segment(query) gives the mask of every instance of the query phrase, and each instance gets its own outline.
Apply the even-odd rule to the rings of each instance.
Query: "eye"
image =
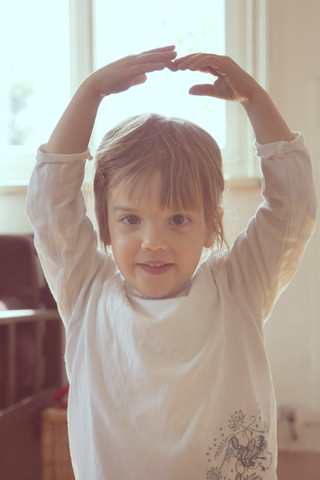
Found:
[[[187,216],[180,214],[178,215],[173,216],[171,220],[170,219],[170,223],[171,225],[180,226],[184,226],[188,224],[190,220]]]
[[[133,215],[127,215],[127,216],[120,218],[121,222],[127,225],[136,225],[140,223],[140,219],[137,216]]]

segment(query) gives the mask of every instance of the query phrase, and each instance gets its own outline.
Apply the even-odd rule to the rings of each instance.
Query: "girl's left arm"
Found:
[[[311,161],[305,148],[302,135],[296,136],[291,132],[267,93],[255,80],[228,57],[204,54],[195,54],[179,59],[174,62],[177,69],[188,69],[210,73],[217,77],[213,84],[194,85],[189,92],[195,95],[205,95],[238,102],[244,107],[255,132],[257,153],[261,160],[263,179],[263,189],[262,193],[264,200],[254,217],[250,220],[246,231],[239,235],[227,253],[222,259],[221,278],[224,278],[233,301],[255,313],[258,318],[263,319],[267,318],[277,297],[290,281],[300,263],[305,248],[314,228],[315,216],[317,205],[313,182]]]
[[[184,70],[201,71],[206,73],[210,73],[217,77],[213,84],[194,85],[188,93],[195,95],[204,95],[239,102],[245,109],[254,130],[257,141],[261,144],[271,143],[279,141],[290,141],[294,139],[293,135],[267,93],[254,79],[229,57],[201,53],[194,54],[175,60],[174,65],[179,70]]]

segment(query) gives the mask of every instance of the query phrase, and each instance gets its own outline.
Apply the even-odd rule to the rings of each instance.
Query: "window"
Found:
[[[95,69],[128,54],[175,43],[179,56],[199,51],[227,54],[237,61],[266,88],[266,50],[267,0],[198,0],[197,4],[172,0],[165,0],[152,6],[148,0],[138,0],[124,4],[120,2],[107,2],[103,0],[93,0],[93,62]],[[150,73],[147,83],[116,96],[111,96],[101,105],[97,119],[94,140],[99,141],[106,131],[117,122],[131,115],[145,111],[150,111],[187,118],[199,124],[212,134],[222,150],[224,161],[224,171],[226,179],[246,179],[258,176],[258,163],[255,159],[252,146],[253,134],[245,113],[238,105],[212,98],[188,96],[188,89],[192,84],[213,82],[212,76],[194,72],[173,72]]]
[[[39,144],[45,142],[70,97],[69,50],[69,24],[68,3],[64,0],[55,0],[55,2],[44,2],[40,0],[11,0],[6,3],[0,31],[1,50],[0,55],[1,86],[0,91],[1,100],[0,131],[0,183],[19,183],[26,180],[34,162],[34,154]]]
[[[225,37],[224,0],[197,0],[197,9],[192,2],[184,2],[167,0],[151,4],[149,0],[138,0],[126,3],[125,12],[122,2],[107,2],[103,0],[94,0],[94,63],[95,69],[128,54],[142,51],[161,46],[175,44],[179,56],[201,51],[214,51],[219,54],[225,54]],[[97,138],[101,138],[108,129],[117,122],[134,114],[153,111],[157,113],[187,118],[206,128],[216,139],[222,148],[225,144],[225,102],[205,97],[188,96],[188,90],[193,84],[211,81],[206,74],[191,72],[172,72],[165,70],[148,74],[148,83],[107,99],[102,105],[97,121]]]
[[[266,0],[198,0],[196,5],[170,0],[164,0],[158,4],[152,4],[147,0],[138,0],[134,2],[112,2],[105,0],[57,0],[53,2],[12,0],[7,2],[5,16],[0,34],[1,44],[7,46],[0,54],[1,87],[0,92],[2,109],[0,117],[0,184],[27,183],[34,163],[35,152],[39,144],[46,141],[75,89],[92,70],[125,55],[168,44],[176,44],[179,55],[197,51],[213,51],[219,54],[227,53],[253,74],[264,86],[266,49],[265,37],[267,16]],[[188,118],[204,127],[215,137],[223,151],[226,178],[252,177],[257,174],[252,148],[252,133],[245,115],[238,106],[214,99],[189,96],[188,89],[191,85],[208,80],[204,74],[192,72],[173,72],[150,73],[147,83],[119,95],[111,96],[101,104],[91,147],[93,151],[106,130],[120,120],[138,112],[151,111]]]

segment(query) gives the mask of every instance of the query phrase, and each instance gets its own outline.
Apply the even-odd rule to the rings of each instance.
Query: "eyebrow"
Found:
[[[139,210],[128,205],[124,205],[120,204],[114,207],[113,211],[125,211],[136,212]]]
[[[134,214],[141,214],[141,210],[143,210],[143,208],[135,208],[132,206],[124,204],[118,204],[113,208],[113,212],[128,212]],[[172,213],[175,214],[192,214],[192,212],[194,212],[198,210],[199,209],[172,209]]]

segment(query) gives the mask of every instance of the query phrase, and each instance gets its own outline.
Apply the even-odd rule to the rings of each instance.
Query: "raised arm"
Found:
[[[200,71],[213,74],[214,76],[218,77],[213,84],[205,84],[192,86],[189,93],[195,95],[202,95],[215,97],[227,100],[236,101],[242,104],[246,111],[255,133],[257,141],[261,144],[271,143],[283,140],[290,141],[294,138],[291,132],[267,93],[254,79],[229,57],[220,56],[212,54],[200,54],[194,54],[175,60],[174,65],[179,70],[185,70]]]
[[[89,142],[98,109],[101,101],[105,96],[127,90],[132,86],[146,82],[146,73],[163,69],[168,66],[175,57],[174,46],[170,46],[144,52],[138,55],[129,56],[108,65],[98,70],[89,76],[81,85],[75,94],[53,132],[45,148],[47,153],[65,154],[78,153],[84,152],[88,147]]]
[[[239,307],[248,309],[256,314],[258,319],[266,319],[270,312],[277,297],[290,281],[300,262],[305,248],[314,228],[316,205],[310,158],[304,146],[303,137],[293,135],[268,95],[260,85],[231,59],[227,57],[208,54],[194,54],[174,61],[175,69],[208,72],[218,78],[211,84],[194,85],[189,92],[194,95],[205,95],[238,102],[244,107],[254,130],[257,142],[257,153],[261,160],[261,168],[264,179],[262,193],[264,200],[258,209],[255,216],[249,221],[246,231],[238,236],[225,257],[221,258],[221,267],[219,271],[234,302],[238,302]],[[217,274],[217,264],[215,264],[215,274]]]
[[[146,80],[146,73],[166,68],[175,56],[174,47],[163,48],[124,58],[97,71],[88,77],[79,88],[58,123],[47,144],[39,150],[36,164],[29,185],[26,206],[28,216],[35,232],[35,244],[47,279],[58,305],[62,319],[67,324],[76,309],[77,302],[81,300],[90,287],[92,279],[101,268],[104,272],[104,279],[113,274],[115,264],[110,257],[99,253],[97,247],[97,239],[91,222],[86,214],[86,207],[81,190],[83,182],[85,163],[88,156],[87,149],[98,107],[101,101],[105,96],[125,90]]]

